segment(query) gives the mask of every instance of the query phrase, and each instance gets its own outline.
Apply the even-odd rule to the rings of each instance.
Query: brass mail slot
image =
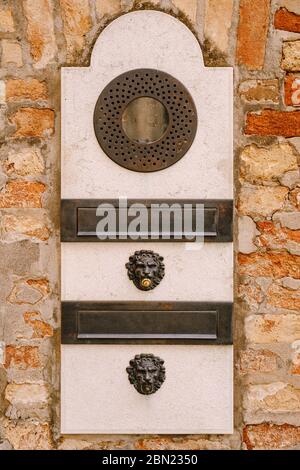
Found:
[[[232,303],[176,302],[115,302],[62,302],[62,344],[125,343],[138,343],[142,344],[149,343],[162,344],[166,343],[199,344],[232,344],[231,330],[232,316]]]
[[[121,206],[119,200],[62,200],[61,207],[61,242],[140,241],[146,242],[157,241],[193,242],[199,239],[216,242],[231,242],[232,238],[233,200],[127,200],[125,206]],[[139,230],[134,232],[132,226],[140,225]],[[137,218],[137,213],[139,218],[139,224],[134,222]],[[143,213],[143,219],[139,216]]]

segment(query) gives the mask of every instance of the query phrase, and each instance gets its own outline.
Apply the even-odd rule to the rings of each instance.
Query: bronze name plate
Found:
[[[62,344],[99,344],[103,343],[164,344],[232,344],[232,303],[177,302],[62,302]]]
[[[71,199],[73,200],[61,200],[61,242],[70,242],[133,241],[156,241],[193,242],[199,239],[209,242],[231,242],[233,238],[232,222],[233,218],[233,200],[126,200],[125,206],[120,206],[120,200]],[[138,232],[133,233],[131,227],[134,222],[140,214],[143,209],[144,221],[139,228]],[[100,223],[111,219],[111,224]],[[198,225],[198,219],[204,220],[202,224]]]

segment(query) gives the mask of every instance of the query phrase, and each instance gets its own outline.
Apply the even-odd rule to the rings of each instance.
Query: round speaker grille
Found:
[[[151,69],[137,69],[125,73],[112,80],[101,93],[96,104],[94,114],[94,128],[97,139],[102,149],[114,162],[127,169],[139,172],[152,172],[164,169],[179,161],[188,151],[194,140],[197,128],[197,114],[195,105],[191,96],[185,87],[177,80],[167,73]],[[138,103],[139,98],[152,98],[152,100],[142,100]],[[155,100],[160,102],[159,106],[155,106]],[[129,138],[133,134],[141,137]],[[136,99],[136,104],[132,104]]]

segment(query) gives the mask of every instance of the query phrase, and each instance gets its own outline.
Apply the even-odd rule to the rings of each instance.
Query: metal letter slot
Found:
[[[62,344],[99,344],[103,343],[138,344],[232,344],[232,303],[179,302],[62,302]]]
[[[203,237],[205,242],[231,242],[233,238],[232,224],[233,218],[233,200],[128,200],[125,207],[120,207],[118,200],[88,200],[73,199],[61,201],[61,242],[106,242],[156,241],[160,242],[169,241],[180,242],[195,241],[197,237]],[[120,229],[120,211],[127,222],[126,227],[128,228],[134,217],[129,210],[135,204],[144,206],[147,211],[147,230],[133,240],[129,229],[125,237]],[[107,215],[111,213],[115,223],[110,230],[109,226],[106,231],[98,231],[98,224],[101,218],[97,213],[98,206],[101,206],[103,214]],[[187,233],[184,229],[183,213],[190,216],[193,233]],[[197,211],[200,206],[203,211],[204,227],[199,231],[197,227]],[[153,213],[158,219],[158,233],[156,227],[154,232],[152,226]],[[170,232],[166,233],[164,228],[166,224],[170,228]],[[181,220],[179,226],[175,221]]]

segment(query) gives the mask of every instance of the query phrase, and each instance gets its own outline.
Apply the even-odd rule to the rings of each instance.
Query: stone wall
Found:
[[[300,447],[300,201],[299,155],[300,145],[300,0],[155,0],[149,1],[113,0],[1,0],[0,5],[0,47],[1,51],[0,104],[0,253],[1,273],[0,296],[0,449],[287,449]],[[235,116],[236,240],[235,365],[235,433],[231,436],[59,436],[59,330],[60,320],[59,297],[59,215],[60,115],[60,66],[88,64],[93,43],[107,23],[120,14],[140,8],[160,9],[175,15],[191,28],[202,44],[206,66],[233,66],[235,70]]]

